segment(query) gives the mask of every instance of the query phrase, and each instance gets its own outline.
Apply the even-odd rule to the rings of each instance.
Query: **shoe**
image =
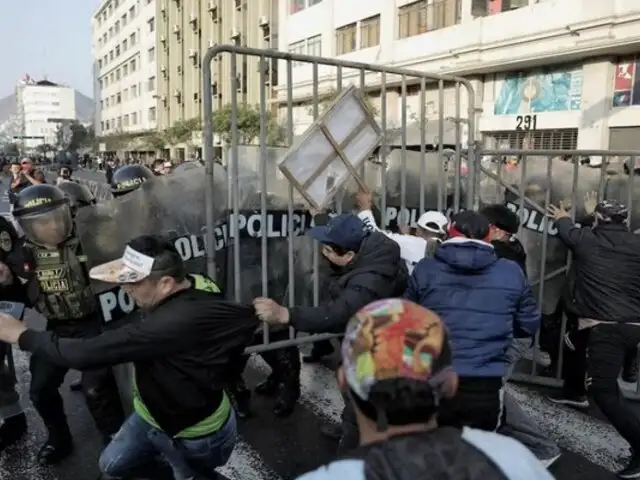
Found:
[[[255,388],[255,392],[260,395],[265,396],[275,396],[278,392],[279,384],[271,375],[266,381],[260,384]]]
[[[640,457],[634,456],[627,467],[617,473],[617,476],[622,479],[640,479]]]
[[[51,438],[45,442],[37,454],[38,463],[42,466],[48,466],[57,464],[71,455],[74,449],[73,443],[71,438],[60,440],[53,440]]]
[[[328,423],[320,426],[320,432],[326,437],[332,440],[338,441],[342,438],[343,432],[342,426],[340,424]]]
[[[542,460],[541,461],[541,462],[546,469],[548,469],[560,458],[562,454],[561,453],[557,455],[548,459]]]
[[[306,356],[303,356],[303,362],[312,364],[313,363],[318,363],[323,360],[323,358],[330,355],[334,353],[334,349],[333,344],[328,340],[320,341],[314,344],[310,354]]]
[[[629,383],[636,383],[638,378],[638,373],[637,356],[633,355],[626,359],[625,358],[625,363],[622,372],[622,381]]]
[[[251,392],[243,385],[235,385],[228,388],[228,394],[230,398],[237,416],[237,417],[241,419],[249,418],[253,415],[250,406]]]
[[[561,395],[550,396],[546,398],[553,403],[565,405],[581,409],[585,409],[589,408],[589,402],[586,396],[582,395],[575,395],[559,394]]]
[[[292,414],[300,396],[300,387],[295,385],[287,386],[286,384],[282,384],[279,389],[277,399],[273,411],[276,416],[281,417],[287,417]]]
[[[23,437],[27,430],[27,422],[25,413],[20,414],[9,418],[0,426],[0,452],[1,452],[12,445],[16,443]]]

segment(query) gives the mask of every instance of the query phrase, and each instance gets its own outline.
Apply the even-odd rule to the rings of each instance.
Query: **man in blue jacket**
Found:
[[[426,258],[417,265],[411,276],[405,297],[437,313],[448,328],[453,351],[453,365],[460,378],[458,394],[444,405],[439,418],[440,424],[461,427],[466,426],[493,431],[499,427],[503,414],[503,379],[507,368],[506,353],[514,337],[532,337],[539,328],[540,315],[527,280],[518,264],[510,260],[498,258],[488,239],[490,225],[487,219],[476,212],[469,211],[459,213],[453,217],[448,240],[443,243],[432,258]]]

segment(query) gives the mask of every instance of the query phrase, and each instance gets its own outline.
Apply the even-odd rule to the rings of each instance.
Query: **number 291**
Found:
[[[537,130],[537,115],[518,115],[516,118],[516,131],[530,131]]]

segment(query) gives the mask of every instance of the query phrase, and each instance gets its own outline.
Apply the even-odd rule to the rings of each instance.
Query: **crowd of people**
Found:
[[[16,192],[14,215],[23,230],[30,255],[22,272],[7,262],[0,264],[0,282],[4,299],[20,301],[41,311],[48,319],[47,331],[32,331],[13,314],[0,314],[0,339],[31,353],[31,399],[50,433],[38,456],[43,465],[56,464],[74,450],[57,387],[69,367],[82,371],[87,403],[106,444],[98,463],[104,478],[157,478],[150,469],[168,470],[175,480],[216,478],[215,470],[227,462],[236,444],[239,420],[248,404],[237,403],[238,365],[246,365],[244,351],[263,322],[275,328],[294,327],[298,332],[343,334],[337,382],[345,400],[340,430],[328,428],[323,432],[336,440],[337,460],[299,477],[304,480],[443,479],[551,479],[548,469],[561,455],[560,449],[527,416],[505,386],[520,356],[532,343],[542,320],[526,274],[526,253],[515,236],[520,223],[518,216],[501,204],[455,214],[449,219],[439,212],[427,211],[417,220],[415,229],[392,233],[377,226],[371,193],[357,194],[357,213],[332,216],[316,211],[309,235],[318,241],[327,267],[326,296],[320,305],[286,307],[271,298],[257,297],[250,306],[228,301],[212,279],[188,272],[172,241],[154,234],[131,239],[119,259],[90,269],[79,268],[71,286],[63,291],[50,275],[61,265],[47,251],[82,261],[68,195],[58,187],[35,182]],[[566,337],[568,355],[580,356],[584,368],[576,373],[598,406],[631,447],[632,457],[619,478],[640,478],[640,419],[621,394],[617,382],[627,352],[635,350],[640,340],[636,313],[640,306],[640,238],[627,230],[628,209],[617,201],[594,202],[590,227],[577,226],[563,205],[552,206],[548,214],[573,256],[569,297],[579,323]],[[121,285],[141,310],[141,321],[106,328],[95,321],[97,308],[89,279]],[[111,177],[114,196],[126,195],[155,176],[141,166],[124,166]],[[132,363],[132,412],[126,418],[116,399],[117,389],[110,367]],[[262,394],[281,393],[282,376],[277,367],[262,387]],[[314,362],[334,351],[332,343],[316,342],[308,360]],[[288,392],[276,413],[285,416],[292,412],[298,397]],[[5,447],[20,437],[0,428],[0,446]],[[155,175],[168,174],[173,165],[153,164]]]

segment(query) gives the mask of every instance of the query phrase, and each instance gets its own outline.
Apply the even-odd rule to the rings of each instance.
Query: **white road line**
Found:
[[[241,439],[237,444],[227,464],[223,467],[218,469],[218,472],[232,480],[282,480],[281,477],[265,464],[259,453]]]

